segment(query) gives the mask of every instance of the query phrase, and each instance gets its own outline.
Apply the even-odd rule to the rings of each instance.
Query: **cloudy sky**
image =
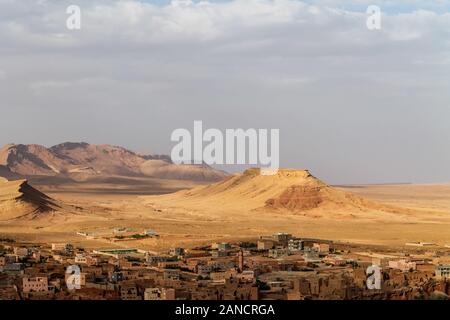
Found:
[[[140,152],[171,153],[170,133],[177,128],[192,128],[194,120],[203,120],[204,126],[218,128],[280,128],[280,162],[283,167],[308,168],[316,175],[332,183],[450,182],[450,1],[304,0],[240,0],[200,2],[183,1],[49,0],[0,0],[0,143],[36,143],[48,146],[66,141],[80,141],[121,145]],[[78,4],[83,12],[81,30],[68,30],[66,9],[69,4]],[[367,5],[379,5],[382,11],[381,30],[367,30]]]

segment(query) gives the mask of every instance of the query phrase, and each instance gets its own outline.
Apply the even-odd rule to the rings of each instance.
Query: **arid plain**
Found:
[[[47,166],[59,174],[27,176],[29,182],[18,182],[18,177],[11,177],[11,173],[23,176],[22,167],[3,164],[10,177],[0,183],[0,236],[25,241],[44,243],[59,242],[70,242],[89,248],[131,247],[152,250],[165,249],[174,246],[192,247],[220,240],[243,240],[277,232],[288,232],[300,236],[327,239],[344,242],[394,246],[402,246],[407,242],[432,242],[443,246],[450,243],[450,184],[431,185],[392,185],[330,186],[315,177],[306,170],[282,169],[274,176],[261,176],[256,168],[240,174],[224,176],[210,168],[169,168],[170,177],[158,175],[149,160],[142,161],[150,175],[108,173],[108,178],[98,178],[100,170],[83,165],[83,171],[96,171],[87,178],[78,176],[81,170],[70,169],[78,175],[63,178],[55,158],[47,157],[52,164]],[[155,230],[160,236],[130,240],[111,238],[112,229],[125,228],[136,230]],[[120,148],[121,161],[128,163],[130,155],[124,155]],[[71,145],[64,150],[83,149],[87,146]],[[159,169],[161,159],[152,159]],[[206,179],[203,169],[207,171]],[[190,169],[195,172],[187,174]],[[64,158],[60,152],[58,157]]]

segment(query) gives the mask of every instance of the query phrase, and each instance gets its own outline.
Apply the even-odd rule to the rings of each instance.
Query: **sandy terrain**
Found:
[[[442,245],[450,243],[450,185],[395,185],[357,186],[334,188],[308,175],[302,170],[293,175],[267,178],[259,176],[241,176],[229,178],[224,182],[167,195],[147,196],[159,193],[157,184],[142,197],[131,191],[135,186],[113,191],[97,189],[95,185],[84,185],[84,192],[77,192],[76,188],[68,186],[61,188],[44,188],[47,195],[71,208],[83,208],[75,212],[38,217],[32,220],[15,219],[0,222],[0,236],[8,236],[27,241],[36,241],[44,243],[67,241],[90,248],[135,247],[146,249],[162,249],[177,245],[189,247],[217,240],[251,239],[261,235],[283,231],[306,237],[317,237],[346,242],[401,246],[408,241],[428,241]],[[110,234],[112,229],[118,227],[133,228],[137,230],[154,229],[160,234],[160,238],[150,238],[139,240],[110,242],[105,235]],[[90,239],[77,235],[78,231],[94,233],[98,238]],[[306,209],[299,203],[307,201],[308,205]],[[172,182],[171,188],[176,188],[177,182]]]
[[[427,211],[448,212],[450,205],[450,183],[448,184],[430,184],[414,185],[410,184],[396,185],[379,185],[351,186],[343,187],[343,189],[369,199],[374,199],[382,202],[404,207]]]

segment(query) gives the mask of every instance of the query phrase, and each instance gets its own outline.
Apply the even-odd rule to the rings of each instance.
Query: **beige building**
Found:
[[[329,253],[330,249],[330,245],[325,243],[314,243],[312,248],[319,253]]]
[[[268,250],[274,248],[275,244],[275,242],[270,240],[258,240],[257,245],[257,249],[260,250]]]
[[[146,288],[144,294],[144,300],[175,300],[175,289],[171,288]]]
[[[388,266],[393,269],[398,269],[402,271],[403,272],[407,272],[411,270],[416,270],[416,262],[411,262],[404,259],[400,260],[395,260],[389,261],[389,262]]]
[[[252,270],[246,270],[241,273],[238,274],[237,277],[240,280],[244,282],[253,282],[255,279],[255,272]]]
[[[65,251],[72,250],[73,248],[71,244],[65,243],[52,243],[52,251]]]
[[[450,265],[447,264],[447,265],[440,264],[435,267],[436,278],[440,280],[441,279],[447,278],[450,279]]]
[[[134,286],[122,286],[120,290],[120,294],[121,300],[142,300],[142,298],[138,295],[138,291],[136,286],[132,285]]]
[[[22,279],[23,285],[23,291],[24,293],[37,292],[47,292],[48,290],[48,281],[47,277],[36,277],[32,278],[26,277]]]
[[[14,254],[21,258],[27,257],[30,254],[30,250],[28,248],[22,247],[14,247]]]

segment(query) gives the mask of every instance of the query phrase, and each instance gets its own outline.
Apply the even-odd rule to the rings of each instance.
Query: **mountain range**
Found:
[[[83,142],[79,143],[67,142],[47,148],[41,145],[8,144],[0,149],[0,175],[10,180],[21,178],[46,177],[53,177],[66,178],[75,181],[88,181],[110,177],[143,177],[178,180],[207,181],[219,181],[225,177],[227,173],[215,169],[205,164],[197,165],[174,165],[169,156],[151,155],[141,155],[119,146],[87,144]]]

